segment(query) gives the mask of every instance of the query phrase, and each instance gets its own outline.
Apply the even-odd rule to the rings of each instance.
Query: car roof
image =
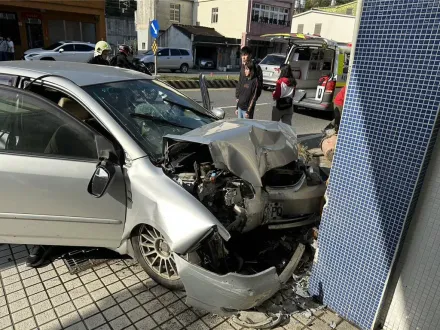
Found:
[[[127,80],[154,79],[146,74],[132,70],[125,69],[109,66],[96,65],[84,63],[53,61],[2,61],[0,64],[0,74],[6,74],[29,77],[30,78],[37,78],[44,75],[56,75],[64,77],[72,81],[79,86],[83,86],[100,84]]]
[[[82,41],[74,41],[70,40],[67,40],[63,41],[59,41],[59,43],[71,43],[86,44],[94,44],[94,43]]]

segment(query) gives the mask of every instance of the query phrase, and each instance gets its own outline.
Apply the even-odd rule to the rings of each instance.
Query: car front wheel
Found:
[[[144,224],[136,229],[131,238],[133,248],[136,259],[142,267],[153,280],[167,288],[173,290],[179,290],[183,289],[183,284],[180,279],[172,251],[169,244],[164,237],[158,230],[151,226]]]
[[[183,73],[187,73],[189,70],[189,66],[186,64],[182,64],[180,68],[180,71]]]

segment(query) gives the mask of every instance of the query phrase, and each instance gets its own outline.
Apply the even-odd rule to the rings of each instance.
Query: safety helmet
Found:
[[[103,41],[100,41],[96,44],[95,49],[95,56],[99,55],[103,55],[102,54],[103,51],[107,51],[111,52],[111,47],[107,42]]]
[[[128,56],[133,54],[131,47],[127,46],[129,45],[122,44],[117,48],[119,48],[119,52],[123,53]]]

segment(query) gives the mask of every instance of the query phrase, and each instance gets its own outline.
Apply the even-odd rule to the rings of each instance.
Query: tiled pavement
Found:
[[[214,329],[223,330],[240,328],[228,320],[187,306],[184,293],[178,292],[171,292],[152,281],[137,263],[131,260],[113,260],[90,269],[78,275],[71,275],[62,260],[58,260],[47,266],[37,269],[25,267],[25,260],[28,254],[28,247],[24,245],[0,245],[0,329],[29,330],[33,329],[50,330],[66,329],[73,330],[97,329],[104,330],[140,329],[145,330]],[[330,324],[336,325],[338,330],[355,330],[355,328],[329,311],[319,311],[315,316],[307,317],[297,314],[290,319],[288,323],[276,329],[297,330],[316,330],[331,329]]]

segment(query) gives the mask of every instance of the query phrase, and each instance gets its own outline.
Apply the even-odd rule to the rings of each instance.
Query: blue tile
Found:
[[[440,2],[436,0],[364,0],[359,32],[349,88],[346,98],[342,123],[328,191],[331,200],[324,212],[319,235],[319,262],[314,268],[311,280],[311,291],[315,296],[323,292],[325,304],[364,329],[370,329],[373,325],[387,282],[400,239],[405,232],[419,192],[429,157],[438,129],[437,113],[440,105],[439,71],[440,63]]]

